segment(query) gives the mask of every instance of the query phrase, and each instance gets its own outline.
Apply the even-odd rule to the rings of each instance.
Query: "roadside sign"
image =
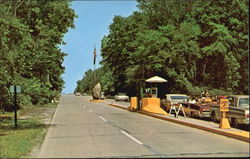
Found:
[[[229,110],[229,108],[228,99],[220,99],[220,111],[223,112],[228,112]]]
[[[13,93],[14,93],[14,86],[10,86],[10,92]]]
[[[227,99],[220,99],[220,110],[222,113],[222,120],[221,118],[219,128],[225,129],[229,129],[230,128],[230,124],[228,118],[226,118],[226,112],[230,111],[229,110],[229,100]]]
[[[15,86],[16,88],[16,93],[20,93],[21,91],[21,86],[20,85],[12,86],[14,85],[10,86],[10,92],[13,93],[15,92]]]
[[[10,92],[14,94],[14,102],[13,100],[14,104],[13,102],[14,110],[14,120],[15,128],[17,128],[17,93],[20,93],[21,91],[21,87],[18,85],[16,85],[12,86],[14,85],[10,86]]]

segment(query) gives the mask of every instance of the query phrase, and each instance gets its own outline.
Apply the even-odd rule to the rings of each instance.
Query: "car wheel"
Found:
[[[162,109],[166,111],[165,107],[161,106]]]
[[[212,112],[212,119],[216,124],[218,121],[216,117],[215,112]]]
[[[194,112],[191,112],[191,117],[194,118],[195,118],[195,116]]]
[[[234,117],[233,119],[232,117],[231,122],[232,127],[237,128],[239,128],[239,125],[236,119]]]
[[[220,122],[219,121],[216,116],[215,112],[213,112],[212,117],[213,117],[213,121],[216,123]]]

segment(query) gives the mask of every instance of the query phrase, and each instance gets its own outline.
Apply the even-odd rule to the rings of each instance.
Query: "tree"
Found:
[[[134,88],[134,83],[139,80],[154,75],[160,75],[168,80],[168,90],[171,92],[194,93],[194,88],[205,88],[219,90],[226,90],[229,94],[234,93],[239,94],[248,93],[248,87],[247,83],[248,75],[248,63],[247,59],[248,55],[248,29],[248,1],[235,0],[231,1],[168,1],[161,0],[157,1],[139,1],[140,12],[135,12],[129,17],[122,17],[118,16],[114,17],[113,22],[110,26],[110,33],[102,39],[102,52],[103,60],[110,69],[114,78],[116,90],[124,89],[128,91],[130,87]]]
[[[113,84],[114,84],[113,78],[111,72],[108,67],[104,65],[104,66],[101,67],[93,71],[90,69],[86,71],[84,77],[83,75],[82,79],[77,81],[77,86],[74,91],[74,93],[78,92],[82,93],[86,93],[91,94],[92,90],[94,86],[94,73],[96,76],[96,82],[95,84],[99,82],[101,83],[101,90],[106,94],[114,94],[114,88]]]
[[[10,95],[8,89],[10,85],[21,85],[23,89],[23,94],[20,100],[25,105],[24,101],[33,103],[34,104],[50,102],[62,89],[63,85],[63,81],[61,75],[65,68],[62,66],[63,58],[66,54],[59,49],[58,44],[64,44],[63,40],[63,36],[67,31],[69,27],[74,28],[73,21],[76,16],[73,10],[69,6],[69,1],[46,1],[46,2],[35,0],[30,0],[26,1],[22,0],[19,1],[6,1],[0,2],[0,35],[0,54],[1,52],[0,61],[1,68],[0,66],[1,84],[0,82],[1,98],[5,100],[1,103],[1,107],[6,107],[10,106]]]

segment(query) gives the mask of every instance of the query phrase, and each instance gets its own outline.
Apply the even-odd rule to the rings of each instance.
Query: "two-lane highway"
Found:
[[[249,156],[249,143],[244,142],[234,139],[192,128],[161,120],[109,106],[103,103],[89,103],[89,97],[63,95],[53,118],[52,125],[49,130],[42,145],[41,150],[37,157],[42,158],[76,158],[131,157],[184,157],[245,157]]]

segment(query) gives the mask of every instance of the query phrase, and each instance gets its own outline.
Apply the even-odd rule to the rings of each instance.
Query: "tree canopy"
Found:
[[[114,93],[114,85],[113,87],[114,80],[112,76],[111,72],[108,67],[101,67],[95,70],[90,70],[92,69],[87,70],[82,78],[82,79],[77,81],[77,86],[74,91],[75,93],[77,92],[91,94],[91,91],[96,83],[99,82],[101,83],[101,90],[106,93],[104,94],[108,94],[110,95]]]
[[[9,90],[10,85],[21,85],[22,93],[18,98],[22,106],[28,103],[37,104],[41,103],[42,104],[50,102],[57,94],[61,92],[64,83],[61,76],[65,68],[62,65],[63,59],[66,54],[60,50],[59,45],[64,44],[63,40],[63,36],[69,29],[74,27],[73,21],[76,16],[73,10],[68,6],[70,5],[69,1],[51,1],[29,0],[20,0],[16,1],[0,1],[0,83],[0,104],[1,108],[6,109],[10,108],[11,102],[11,95]]]
[[[212,94],[248,94],[248,80],[249,76],[248,51],[248,42],[249,8],[248,10],[249,1],[243,0],[208,1],[196,0],[187,1],[161,0],[156,1],[144,0],[139,0],[138,3],[139,10],[127,17],[115,16],[112,23],[109,27],[109,33],[102,40],[101,54],[103,58],[102,65],[110,69],[114,81],[113,86],[115,92],[124,91],[135,94],[135,89],[138,82],[158,74],[169,81],[163,88],[169,93],[181,93],[194,94],[199,93],[203,89],[209,89]]]

